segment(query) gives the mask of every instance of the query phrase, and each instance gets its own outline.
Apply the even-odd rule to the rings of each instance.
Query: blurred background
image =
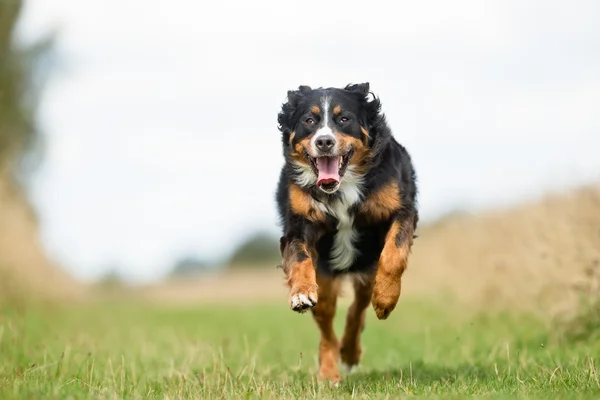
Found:
[[[447,291],[467,299],[481,298],[491,303],[560,304],[576,286],[588,281],[600,262],[600,158],[597,154],[600,143],[600,3],[592,0],[568,4],[552,1],[373,3],[364,9],[364,2],[190,2],[178,0],[150,5],[147,1],[0,0],[0,297],[20,297],[25,293],[72,298],[86,297],[95,286],[133,287],[138,295],[165,300],[198,300],[218,296],[249,296],[243,283],[252,277],[264,290],[252,289],[252,295],[285,298],[278,249],[279,229],[273,197],[282,160],[276,117],[287,91],[302,85],[330,87],[366,81],[379,98],[396,139],[409,149],[418,173],[421,222],[405,286],[407,292]],[[229,291],[220,283],[227,279]]]

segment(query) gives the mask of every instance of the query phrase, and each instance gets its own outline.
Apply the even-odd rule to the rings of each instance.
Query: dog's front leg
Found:
[[[308,309],[316,305],[318,300],[317,291],[316,273],[312,258],[305,241],[300,239],[294,239],[284,245],[283,252],[283,269],[286,275],[288,287],[290,288],[290,297],[289,301],[291,309],[298,312],[304,312]]]
[[[413,240],[414,226],[414,218],[411,217],[403,219],[395,219],[386,235],[384,247],[380,256],[378,264],[378,268],[375,279],[372,302],[376,314],[379,319],[386,319],[394,309],[398,301],[401,291],[401,279],[404,272],[407,267],[408,259]]]

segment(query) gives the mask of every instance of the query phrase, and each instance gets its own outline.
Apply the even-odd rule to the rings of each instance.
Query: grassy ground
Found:
[[[474,314],[448,302],[432,303],[404,297],[388,321],[378,321],[370,309],[365,332],[363,365],[337,388],[319,384],[315,381],[318,334],[310,314],[297,315],[288,310],[285,303],[160,308],[155,306],[120,303],[62,308],[29,308],[23,311],[7,308],[0,310],[0,398],[370,398],[393,398],[415,396],[453,398],[474,397],[600,398],[600,342],[592,340],[573,342],[556,342],[549,339],[547,324],[528,315],[506,314]],[[346,303],[338,311],[336,326],[341,333]]]

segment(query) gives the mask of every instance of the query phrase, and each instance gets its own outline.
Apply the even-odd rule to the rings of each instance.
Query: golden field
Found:
[[[485,307],[517,307],[553,313],[572,306],[583,286],[589,285],[600,260],[600,186],[589,186],[568,192],[549,194],[535,201],[517,206],[473,214],[457,214],[433,223],[420,225],[407,272],[403,280],[403,296],[416,295],[432,296],[448,295],[468,303]],[[21,195],[6,184],[0,187],[0,273],[2,277],[0,295],[4,297],[39,297],[66,299],[87,298],[93,289],[67,276],[47,258],[40,243],[34,214]],[[274,264],[261,269],[240,270],[203,276],[195,279],[175,279],[139,287],[126,288],[125,294],[150,301],[182,303],[199,302],[247,301],[265,299],[284,301],[286,292],[282,273]]]

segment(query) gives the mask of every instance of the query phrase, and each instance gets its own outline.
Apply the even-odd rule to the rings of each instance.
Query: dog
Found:
[[[289,91],[278,115],[278,128],[281,133],[284,159],[275,196],[283,232],[280,241],[283,269],[289,289],[289,304],[292,310],[301,313],[310,309],[321,334],[319,350],[319,380],[341,381],[338,360],[349,370],[358,365],[361,357],[360,337],[365,325],[366,310],[371,302],[378,319],[386,319],[395,308],[401,292],[401,278],[407,266],[418,221],[416,174],[408,151],[395,140],[381,110],[381,102],[370,90],[370,83],[348,84],[343,88],[312,88],[306,85]],[[341,280],[346,275],[352,279],[355,295],[347,314],[345,329],[340,343],[332,327]]]

